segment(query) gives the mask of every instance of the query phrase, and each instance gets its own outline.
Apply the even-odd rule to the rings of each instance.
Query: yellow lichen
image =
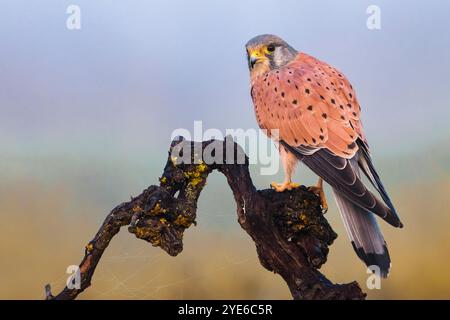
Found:
[[[305,214],[304,213],[300,213],[299,215],[299,219],[304,223],[308,222],[307,221],[307,218]]]
[[[175,225],[182,226],[186,228],[188,228],[191,224],[190,220],[186,217],[182,215],[178,215],[175,221],[174,222]]]
[[[205,172],[207,169],[208,168],[206,164],[204,164],[204,162],[200,160],[199,163],[198,167],[198,171],[201,173]]]
[[[137,227],[135,230],[135,235],[139,238],[144,238],[147,234],[147,232],[142,228]]]
[[[94,247],[92,243],[88,243],[85,248],[86,248],[86,250],[89,254],[93,249]]]
[[[160,183],[162,184],[166,184],[167,182],[167,178],[164,176],[160,178]]]
[[[204,161],[200,161],[193,171],[188,171],[184,172],[185,177],[190,180],[189,182],[191,186],[195,187],[203,181],[203,179],[202,174],[207,171],[208,167],[207,165],[202,162]]]
[[[145,228],[141,228],[137,227],[135,230],[135,233],[136,237],[150,241],[152,244],[152,245],[156,246],[160,245],[161,241],[160,236],[157,232],[152,231],[151,229]]]
[[[166,209],[161,207],[161,206],[159,202],[150,210],[150,214],[153,215],[163,214],[168,212],[168,210]]]

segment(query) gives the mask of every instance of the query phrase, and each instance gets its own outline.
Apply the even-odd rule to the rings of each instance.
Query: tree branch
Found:
[[[322,214],[319,198],[304,187],[288,192],[278,193],[273,190],[257,190],[253,184],[248,167],[248,159],[242,149],[230,139],[223,141],[214,140],[198,143],[181,140],[172,141],[167,162],[159,186],[152,185],[136,197],[114,208],[106,218],[93,240],[86,245],[84,258],[80,264],[81,285],[79,289],[66,287],[54,297],[48,284],[45,289],[47,299],[74,299],[90,285],[95,269],[110,241],[119,231],[121,227],[128,226],[128,230],[138,238],[145,240],[174,256],[178,255],[183,249],[183,232],[195,223],[198,198],[205,185],[208,176],[214,169],[224,174],[233,193],[237,206],[238,221],[243,229],[248,233],[255,243],[260,262],[268,270],[279,274],[286,282],[294,299],[364,299],[365,295],[356,282],[345,284],[334,284],[317,270],[327,261],[328,247],[337,237]],[[213,150],[219,160],[209,165],[195,159],[206,149]],[[188,147],[195,152],[190,157],[190,164],[180,162],[173,154],[179,154],[185,158],[181,150]],[[238,159],[244,159],[243,164],[236,164]]]

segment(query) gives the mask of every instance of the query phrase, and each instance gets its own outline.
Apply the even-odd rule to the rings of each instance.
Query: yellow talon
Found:
[[[286,190],[292,190],[296,188],[300,187],[300,184],[291,182],[286,182],[279,184],[280,183],[273,182],[272,184],[271,182],[271,187],[277,192],[283,192]]]
[[[323,213],[326,213],[328,210],[328,206],[326,198],[323,187],[323,182],[322,178],[319,178],[319,180],[317,186],[312,186],[308,188],[308,190],[314,193],[318,196],[320,197]]]

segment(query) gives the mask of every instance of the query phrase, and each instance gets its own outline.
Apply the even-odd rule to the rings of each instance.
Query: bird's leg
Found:
[[[280,184],[280,183],[273,182],[272,181],[271,186],[275,191],[279,192],[283,192],[286,190],[291,190],[299,187],[301,185],[297,183],[293,183],[291,180],[287,179],[286,178],[284,182]]]
[[[287,151],[284,147],[280,147],[280,155],[282,163],[283,168],[285,173],[285,179],[283,183],[278,183],[272,182],[271,186],[274,190],[278,192],[282,192],[286,190],[291,190],[299,187],[300,184],[292,182],[292,177],[294,173],[296,165],[298,161],[295,155]]]
[[[326,213],[328,209],[328,206],[326,198],[323,187],[323,179],[319,177],[319,178],[318,182],[316,186],[312,186],[308,188],[308,190],[314,193],[318,196],[320,197],[322,209],[323,209],[323,213]]]

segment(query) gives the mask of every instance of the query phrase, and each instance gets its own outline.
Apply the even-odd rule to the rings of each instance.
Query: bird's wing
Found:
[[[357,141],[365,141],[360,118],[360,108],[355,94],[349,82],[344,75],[332,67],[314,58],[300,53],[296,59],[281,69],[274,70],[263,76],[258,77],[252,84],[252,95],[254,102],[256,115],[261,128],[270,130],[279,129],[277,138],[288,150],[292,152],[311,169],[335,189],[356,205],[378,215],[394,226],[402,226],[395,211],[388,207],[370,192],[359,178],[353,167],[349,164],[349,160],[360,156],[359,150],[361,145]]]
[[[351,161],[357,161],[361,156],[359,152],[353,159],[346,159],[335,155],[330,151],[324,148],[318,150],[312,154],[306,154],[297,147],[293,147],[281,140],[282,145],[286,147],[289,151],[293,153],[307,166],[315,173],[326,181],[331,187],[353,203],[361,208],[371,212],[379,216],[393,226],[398,227],[403,226],[398,215],[390,202],[386,204],[379,200],[364,184],[358,176],[357,168],[351,165]]]
[[[326,148],[336,155],[349,159],[353,157],[359,148],[355,141],[359,138],[365,141],[359,117],[361,111],[354,92],[347,79],[336,69],[310,56],[300,53],[295,59],[283,68],[274,70],[255,79],[252,84],[251,92],[255,108],[256,117],[261,128],[269,130],[279,129],[279,138],[292,146],[304,146],[317,149]]]

